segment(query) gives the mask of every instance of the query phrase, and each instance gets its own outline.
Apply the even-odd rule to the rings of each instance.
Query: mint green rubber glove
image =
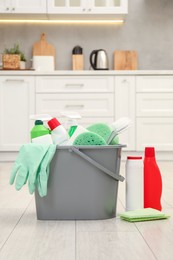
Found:
[[[35,184],[33,180],[37,180],[36,179],[37,171],[44,156],[48,150],[49,149],[49,145],[47,145],[31,143],[32,144],[26,144],[21,147],[18,155],[12,170],[10,178],[10,182],[11,186],[15,180],[15,186],[16,190],[20,190],[27,181],[28,177],[33,181],[29,183],[29,190],[31,194],[34,192],[35,188]]]
[[[36,183],[36,187],[37,185],[38,192],[41,197],[43,197],[47,195],[47,186],[49,175],[49,166],[52,159],[55,153],[56,149],[56,145],[50,145],[50,146],[42,161],[38,170],[37,178]]]

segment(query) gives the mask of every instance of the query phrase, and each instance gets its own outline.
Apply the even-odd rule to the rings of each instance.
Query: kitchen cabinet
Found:
[[[29,14],[42,13],[46,13],[46,0],[4,0],[0,1],[0,13],[9,14]]]
[[[156,151],[173,151],[173,118],[165,117],[150,117],[144,118],[137,118],[137,133],[136,137],[137,145],[136,150],[139,151],[144,151],[145,147],[149,146],[150,147],[155,147]]]
[[[30,142],[30,131],[31,127],[30,122],[30,115],[35,113],[35,84],[34,77],[24,76],[2,76],[0,79],[0,139],[0,151],[18,151],[20,146],[25,143]]]
[[[136,90],[137,88],[136,97],[136,123],[137,121],[136,130],[136,140],[137,150],[143,150],[147,146],[153,146],[159,151],[173,151],[173,88],[173,76],[137,76],[136,79]]]
[[[93,123],[102,122],[109,124],[122,117],[129,117],[132,121],[130,128],[119,136],[121,143],[127,145],[126,151],[137,152],[143,152],[146,146],[154,146],[158,152],[167,152],[166,155],[173,151],[173,75],[138,75],[127,72],[123,74],[111,71],[107,72],[77,72],[56,72],[44,74],[38,73],[34,72],[25,72],[26,76],[22,75],[14,76],[9,73],[0,77],[0,153],[5,152],[18,151],[19,147],[30,140],[29,136],[30,130],[33,126],[33,122],[29,118],[30,114],[49,114],[58,118],[67,128],[67,118],[63,117],[61,112],[69,112],[74,111],[79,113],[83,118],[78,122],[85,127]],[[12,72],[12,74],[17,74],[17,72]],[[27,73],[31,73],[30,77]]]
[[[61,13],[65,14],[70,13],[83,13],[84,11],[84,0],[48,0],[48,13],[51,14],[57,14]]]
[[[126,0],[90,0],[90,8],[92,13],[100,13],[120,14],[125,14],[127,13],[128,1]]]
[[[39,77],[39,75],[36,79],[36,113],[41,114],[49,114],[58,117],[61,121],[63,123],[65,119],[61,117],[61,112],[69,112],[73,111],[77,112],[82,116],[81,123],[82,125],[86,126],[92,123],[99,122],[113,122],[115,114],[114,107],[114,77],[110,76],[109,77],[101,76],[72,76],[67,77],[45,76]]]
[[[59,13],[68,14],[118,14],[126,14],[127,12],[128,4],[128,0],[49,0],[48,3],[48,13],[51,14],[61,14]]]
[[[135,94],[135,86],[136,88],[135,81],[135,76],[116,76],[115,79],[115,118],[118,119],[122,117],[126,117],[130,118],[132,122],[130,128],[126,131],[123,133],[119,134],[120,143],[128,145],[126,146],[128,147],[123,149],[125,150],[136,151],[136,139],[135,141],[136,133],[136,115]]]

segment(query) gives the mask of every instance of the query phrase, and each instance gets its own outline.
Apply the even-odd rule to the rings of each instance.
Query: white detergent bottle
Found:
[[[47,122],[47,123],[51,130],[51,134],[52,138],[54,144],[61,145],[65,144],[68,140],[69,138],[68,134],[66,130],[56,118],[52,118],[52,119]]]
[[[128,156],[126,162],[126,169],[125,173],[126,185],[126,197],[125,202],[126,211],[127,211],[145,208],[144,207],[144,183],[143,166],[143,162],[142,157],[138,156]]]

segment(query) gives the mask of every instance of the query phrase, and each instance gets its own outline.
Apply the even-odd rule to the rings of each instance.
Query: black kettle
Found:
[[[91,67],[95,70],[107,70],[109,69],[108,60],[108,56],[105,50],[101,49],[97,49],[99,50],[95,50],[91,52],[90,57],[90,61]]]

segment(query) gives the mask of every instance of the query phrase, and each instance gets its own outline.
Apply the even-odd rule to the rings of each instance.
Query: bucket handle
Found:
[[[78,155],[82,158],[84,159],[97,168],[108,175],[114,179],[114,180],[123,182],[125,178],[122,176],[115,173],[114,173],[103,166],[85,154],[75,147],[72,147],[68,150],[71,152],[73,152]]]

